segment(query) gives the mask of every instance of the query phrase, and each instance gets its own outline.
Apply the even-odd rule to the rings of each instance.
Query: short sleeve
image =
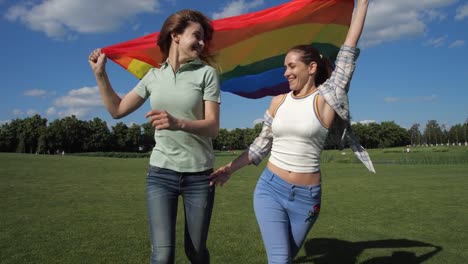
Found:
[[[137,84],[134,88],[133,90],[141,97],[145,99],[146,99],[150,96],[151,92],[151,91],[148,85],[152,75],[154,74],[152,70],[149,70],[145,75]]]
[[[220,83],[218,75],[216,71],[213,67],[207,66],[206,66],[208,69],[205,74],[204,79],[204,85],[205,83],[204,89],[203,100],[207,101],[211,101],[219,103],[221,102],[220,93]]]

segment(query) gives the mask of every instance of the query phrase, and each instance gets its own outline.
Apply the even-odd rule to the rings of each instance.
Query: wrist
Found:
[[[185,130],[186,126],[186,122],[182,119],[177,119],[177,126],[178,130],[186,131]]]
[[[98,69],[94,69],[94,73],[97,79],[98,78],[102,78],[106,76],[106,72],[105,68],[100,68]]]
[[[232,162],[231,162],[225,166],[225,170],[228,174],[232,174],[233,173]]]

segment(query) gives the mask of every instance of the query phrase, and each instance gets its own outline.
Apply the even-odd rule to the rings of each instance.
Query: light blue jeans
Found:
[[[146,191],[149,220],[151,247],[151,254],[150,263],[154,264],[167,263],[174,263],[175,255],[175,243],[176,223],[179,194],[183,199],[185,218],[185,252],[191,263],[209,263],[209,253],[206,244],[208,232],[214,201],[215,191],[214,187],[210,187],[208,177],[213,170],[195,173],[181,173],[167,169],[151,166],[148,171]]]
[[[292,261],[297,254],[307,235],[317,219],[320,210],[321,196],[321,185],[307,186],[301,186],[290,184],[272,172],[266,167],[260,177],[254,192],[254,208],[258,224],[261,232],[268,258],[268,263],[292,263]]]

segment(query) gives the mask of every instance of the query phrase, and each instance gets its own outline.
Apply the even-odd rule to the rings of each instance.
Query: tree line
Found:
[[[98,118],[87,121],[80,120],[73,116],[66,117],[49,122],[38,114],[24,119],[15,119],[0,126],[0,152],[36,153],[49,154],[88,152],[148,152],[154,147],[154,129],[148,122],[141,125],[133,124],[129,127],[121,121],[110,128],[106,122]],[[402,128],[393,121],[389,121],[378,123],[362,124],[358,123],[352,125],[355,135],[363,146],[369,149],[394,147],[412,145],[422,145],[459,144],[467,141],[467,134],[468,118],[464,124],[457,124],[449,128],[439,125],[436,120],[429,120],[422,131],[420,124],[415,124],[409,129]],[[232,130],[220,129],[218,136],[213,139],[213,146],[215,150],[233,150],[246,149],[253,141],[261,131],[263,124],[259,123],[252,128],[237,128]],[[340,135],[332,128],[326,142],[326,149],[335,149],[340,148]]]

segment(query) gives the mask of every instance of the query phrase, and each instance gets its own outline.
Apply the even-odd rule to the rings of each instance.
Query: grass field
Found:
[[[371,154],[377,171],[375,175],[367,172],[363,165],[357,163],[347,149],[346,156],[339,151],[326,151],[323,155],[323,197],[321,214],[294,263],[364,263],[368,264],[387,263],[468,263],[468,147],[412,149],[411,153],[403,153],[403,149],[372,150]],[[126,159],[95,157],[51,156],[0,153],[0,263],[148,263],[149,247],[145,199],[145,179],[148,159]],[[266,257],[252,206],[252,195],[257,179],[266,163],[258,167],[250,166],[238,172],[225,187],[217,189],[215,207],[208,241],[213,263],[266,263]],[[187,263],[183,248],[183,212],[179,210],[176,263]],[[217,167],[229,161],[237,154],[225,152],[217,154]]]

